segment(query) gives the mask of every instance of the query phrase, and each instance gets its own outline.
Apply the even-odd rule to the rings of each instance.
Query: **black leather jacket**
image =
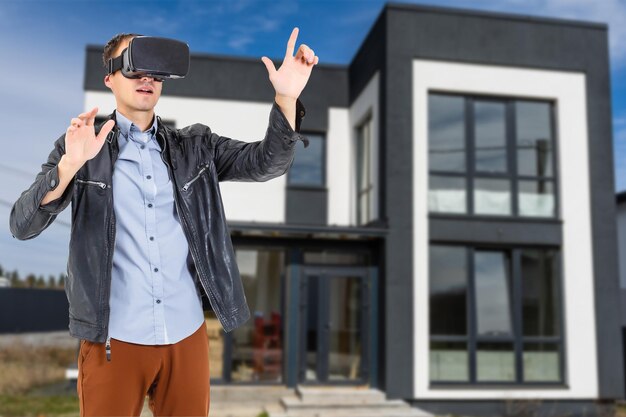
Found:
[[[157,137],[174,189],[175,203],[193,260],[195,285],[200,285],[204,310],[208,310],[206,298],[227,333],[249,320],[250,312],[244,292],[221,199],[219,181],[265,181],[283,175],[293,163],[296,140],[302,140],[308,146],[308,139],[300,134],[300,123],[305,114],[304,105],[297,99],[296,108],[296,131],[292,129],[277,103],[273,103],[265,137],[262,141],[248,142],[232,139],[213,133],[209,127],[198,123],[175,131],[162,124],[159,117]],[[57,165],[65,151],[65,134],[56,141],[47,161],[31,186],[23,192],[12,208],[10,216],[10,230],[15,238],[22,240],[35,238],[53,222],[59,213],[72,203],[72,226],[65,289],[69,304],[69,332],[74,337],[100,343],[105,342],[108,335],[109,303],[113,250],[115,239],[115,215],[113,207],[112,174],[118,151],[117,137],[119,131],[116,126],[107,137],[107,142],[96,156],[84,164],[74,177],[61,197],[42,206],[40,204],[47,192],[55,189],[59,182]],[[95,127],[98,133],[103,123]],[[107,118],[114,118],[115,112]]]

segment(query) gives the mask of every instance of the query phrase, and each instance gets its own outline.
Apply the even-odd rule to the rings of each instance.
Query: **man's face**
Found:
[[[152,111],[160,97],[162,89],[162,82],[158,82],[150,77],[144,77],[136,79],[131,79],[124,77],[120,70],[104,77],[105,85],[111,89],[116,99],[118,109],[126,114],[139,111]],[[123,41],[119,46],[112,57],[118,57],[122,52],[130,44],[130,38]]]

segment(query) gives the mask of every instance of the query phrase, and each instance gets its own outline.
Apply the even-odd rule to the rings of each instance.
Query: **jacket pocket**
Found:
[[[78,178],[75,178],[76,183],[99,187],[101,189],[105,189],[109,187],[106,183],[98,181],[86,180]]]
[[[201,166],[201,167],[194,177],[193,177],[185,183],[181,189],[181,191],[186,192],[193,183],[197,180],[206,172],[207,172],[210,166],[210,163],[207,163]]]
[[[80,342],[80,347],[79,351],[81,358],[82,362],[84,362],[87,358],[94,346],[94,343],[90,341],[85,339],[81,339]]]

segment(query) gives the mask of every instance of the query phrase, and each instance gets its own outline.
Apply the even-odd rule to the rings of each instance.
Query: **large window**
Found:
[[[552,102],[531,100],[492,98],[431,93],[428,98],[429,189],[428,200],[430,213],[448,213],[499,216],[556,217],[557,209],[556,191],[555,146]]]
[[[324,172],[325,166],[324,162],[325,158],[325,141],[323,136],[319,134],[311,134],[307,133],[305,134],[309,141],[309,146],[305,149],[302,141],[296,141],[296,150],[293,164],[288,172],[287,180],[289,186],[300,186],[321,187],[325,185],[325,177]]]
[[[247,248],[238,247],[236,251],[236,257],[249,307],[252,315],[251,319],[233,331],[231,359],[231,369],[230,378],[231,382],[283,382],[283,372],[284,334],[283,330],[284,318],[282,314],[283,284],[285,273],[285,251],[281,249]],[[221,346],[216,347],[211,344],[211,349],[223,350]]]
[[[434,383],[475,383],[480,384],[563,383],[563,347],[561,325],[560,283],[557,250],[517,248],[500,249],[432,244],[430,248],[429,276],[430,300],[430,380]]]
[[[372,165],[372,144],[373,140],[372,123],[372,119],[370,115],[357,129],[356,146],[356,179],[357,225],[367,224],[374,216],[373,212],[374,196],[374,183]]]

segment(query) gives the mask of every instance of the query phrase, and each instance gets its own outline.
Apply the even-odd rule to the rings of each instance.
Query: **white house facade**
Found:
[[[210,310],[206,313],[212,336],[212,384],[366,385],[383,389],[389,399],[400,398],[437,413],[486,414],[501,411],[509,400],[539,400],[570,413],[624,396],[624,381],[611,126],[607,26],[596,23],[389,3],[383,9],[349,65],[317,65],[301,98],[307,110],[301,129],[311,142],[307,149],[298,141],[295,162],[288,174],[263,183],[225,182],[219,184],[252,318],[232,333],[224,333]],[[177,128],[201,122],[222,136],[249,141],[263,139],[274,94],[262,63],[254,59],[193,53],[188,78],[166,82],[156,112],[164,121]],[[89,46],[86,59],[85,108],[100,107],[103,117],[115,108],[114,98],[102,83],[101,46]]]

